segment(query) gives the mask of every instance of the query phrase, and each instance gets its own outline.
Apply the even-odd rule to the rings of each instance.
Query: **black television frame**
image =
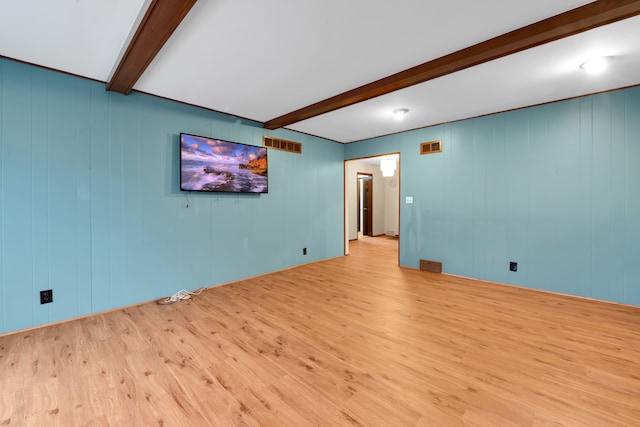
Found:
[[[268,194],[268,152],[266,147],[253,145],[197,135],[181,132],[179,136],[180,150],[180,191],[191,192],[239,194]],[[214,175],[212,181],[198,188],[185,182],[186,168],[197,174],[197,167],[202,167],[202,173]],[[249,177],[249,186],[234,181],[241,177],[245,180]],[[241,162],[230,159],[238,159],[240,153],[248,157]],[[233,169],[233,164],[239,169],[247,172],[240,172]],[[198,175],[193,175],[190,180],[197,179]],[[252,182],[251,177],[256,178],[256,182]],[[260,182],[260,177],[264,177],[264,182]],[[242,187],[236,188],[239,184]],[[187,155],[190,151],[191,155]]]

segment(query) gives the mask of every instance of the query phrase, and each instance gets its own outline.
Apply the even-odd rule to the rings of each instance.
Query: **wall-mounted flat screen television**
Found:
[[[268,193],[268,171],[267,148],[182,133],[180,133],[180,190],[188,191],[240,193]]]

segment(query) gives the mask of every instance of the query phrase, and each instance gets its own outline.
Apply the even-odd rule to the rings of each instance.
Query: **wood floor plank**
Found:
[[[626,306],[397,267],[397,239],[365,238],[351,243],[350,255],[209,289],[194,298],[170,305],[145,304],[0,337],[0,426],[491,426],[512,427],[640,426],[640,307]]]

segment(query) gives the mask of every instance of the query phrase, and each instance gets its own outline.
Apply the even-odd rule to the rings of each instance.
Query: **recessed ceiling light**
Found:
[[[608,56],[604,56],[602,57],[598,57],[585,62],[579,66],[580,68],[591,74],[598,74],[602,72],[607,68],[609,63],[614,57]]]
[[[396,118],[401,119],[409,112],[409,109],[405,108],[397,108],[392,111]]]

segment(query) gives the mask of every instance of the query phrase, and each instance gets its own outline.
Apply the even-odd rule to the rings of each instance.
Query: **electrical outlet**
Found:
[[[517,262],[510,262],[509,265],[509,270],[513,272],[517,272]]]
[[[305,246],[302,251],[303,255],[307,255],[307,249]]]
[[[50,288],[50,290],[46,290],[40,291],[40,304],[45,304],[53,302],[53,292]]]

